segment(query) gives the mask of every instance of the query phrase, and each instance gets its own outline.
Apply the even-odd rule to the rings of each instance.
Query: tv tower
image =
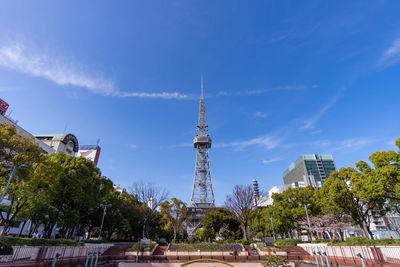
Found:
[[[198,208],[206,208],[215,206],[215,200],[212,182],[210,165],[209,154],[209,148],[211,148],[212,141],[208,134],[206,119],[205,105],[203,92],[204,88],[203,83],[203,74],[201,80],[201,95],[199,109],[199,115],[197,129],[197,133],[193,141],[194,147],[196,150],[196,160],[193,187],[190,206]]]

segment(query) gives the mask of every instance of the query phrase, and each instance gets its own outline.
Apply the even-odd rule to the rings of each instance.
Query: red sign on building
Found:
[[[9,106],[9,104],[4,101],[5,100],[0,99],[0,113],[1,115],[5,114]]]

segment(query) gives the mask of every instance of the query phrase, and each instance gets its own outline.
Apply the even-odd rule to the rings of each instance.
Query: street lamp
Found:
[[[391,161],[390,164],[390,165],[395,166],[400,166],[400,163]]]
[[[273,222],[273,217],[270,217],[271,225],[273,233],[274,241],[276,240],[275,232]]]
[[[310,220],[309,219],[308,210],[307,208],[312,205],[310,204],[304,204],[304,206],[306,214],[307,222],[309,227],[309,231],[311,236],[311,239],[314,240],[313,234],[311,228]]]
[[[8,169],[11,169],[9,178],[6,185],[0,198],[0,204],[3,201],[7,190],[10,183],[17,170],[17,169],[21,168],[25,168],[29,167],[25,164],[22,164],[18,166],[14,166],[9,164],[4,164],[3,166]]]
[[[103,213],[102,220],[99,233],[98,240],[102,239],[101,238],[102,231],[104,220],[104,219],[106,212],[107,208],[111,207],[113,205],[111,204],[100,204],[100,207],[104,208],[103,209]]]

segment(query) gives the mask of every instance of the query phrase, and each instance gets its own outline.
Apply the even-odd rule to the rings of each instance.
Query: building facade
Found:
[[[331,172],[336,170],[336,168],[332,155],[328,154],[303,154],[293,163],[289,167],[283,174],[284,184],[293,187],[305,187],[309,185],[313,186],[314,188],[321,187],[325,179],[328,178]]]
[[[47,145],[51,148],[54,149],[55,153],[62,152],[66,153],[66,154],[71,156],[75,156],[79,149],[79,144],[78,140],[75,135],[74,135],[70,133],[68,134],[51,134],[39,135],[35,135],[36,138],[41,141]]]

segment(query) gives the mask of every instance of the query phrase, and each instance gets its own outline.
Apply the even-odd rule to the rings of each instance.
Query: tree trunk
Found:
[[[244,240],[248,240],[247,230],[247,226],[245,223],[242,228],[243,228],[243,230]]]
[[[177,232],[175,228],[174,229],[174,242],[176,242],[176,240]]]
[[[27,220],[24,221],[19,234],[18,236],[21,237],[23,230],[26,224]]]

